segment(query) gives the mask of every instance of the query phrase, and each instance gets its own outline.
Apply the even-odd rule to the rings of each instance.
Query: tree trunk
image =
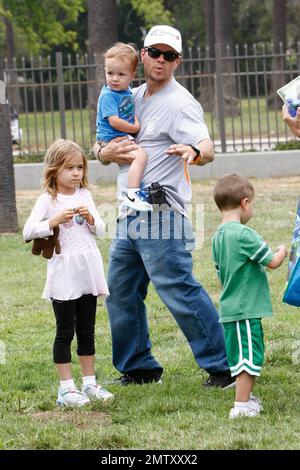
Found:
[[[233,35],[232,0],[214,0],[215,36],[215,43],[220,45],[221,54],[222,60],[221,65],[223,85],[223,91],[224,111],[225,115],[235,116],[239,114],[239,102],[237,98],[237,88],[236,79],[234,75],[235,71],[235,67],[234,60],[229,57],[234,54],[233,41]]]
[[[205,0],[204,6],[205,28],[205,44],[208,49],[209,47],[209,56],[212,57],[214,56],[215,33],[215,28],[214,7],[214,1],[210,0]]]
[[[210,111],[214,109],[214,99],[215,94],[214,85],[214,79],[213,75],[215,71],[215,63],[214,59],[215,53],[215,30],[214,7],[214,1],[210,0],[205,0],[204,3],[205,32],[205,43],[206,49],[205,56],[213,60],[208,60],[204,65],[204,77],[202,80],[202,85],[199,91],[199,100],[202,106],[205,111]]]
[[[12,152],[12,142],[10,128],[10,117],[8,107],[8,105],[0,103],[0,173],[1,177],[0,182],[0,233],[9,232],[16,232],[18,229],[15,192],[14,174]],[[2,59],[0,56],[0,80],[3,80],[3,68]]]
[[[89,44],[88,48],[89,52],[90,62],[94,64],[94,56],[95,54],[96,69],[91,69],[89,76],[90,83],[88,89],[88,107],[90,111],[90,130],[95,137],[96,127],[97,101],[101,87],[105,84],[104,68],[103,53],[118,40],[117,21],[117,4],[116,0],[88,0],[88,32]]]
[[[14,71],[15,66],[14,61],[15,54],[14,33],[12,22],[6,17],[4,17],[4,21],[6,38],[6,44],[7,58],[8,68],[12,72],[6,72],[7,96],[8,100],[10,104],[18,113],[22,111],[23,107],[20,91],[18,87],[18,76],[16,71]]]
[[[273,48],[272,71],[272,77],[271,92],[268,101],[269,109],[278,109],[281,107],[282,103],[275,91],[285,84],[285,77],[284,73],[285,67],[286,37],[286,27],[287,5],[286,0],[273,0],[273,14],[272,32]]]

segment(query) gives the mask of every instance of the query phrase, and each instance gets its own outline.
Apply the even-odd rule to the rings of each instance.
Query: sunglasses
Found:
[[[168,62],[174,62],[179,56],[179,54],[171,51],[168,51],[164,52],[160,50],[153,47],[146,47],[144,48],[145,52],[148,52],[149,57],[156,59],[163,55],[164,59]]]

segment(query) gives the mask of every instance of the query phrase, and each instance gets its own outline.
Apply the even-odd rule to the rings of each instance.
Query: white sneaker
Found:
[[[99,385],[95,384],[90,384],[83,387],[82,388],[82,392],[88,397],[90,401],[96,401],[98,400],[106,403],[110,402],[114,400],[114,395],[103,387]]]
[[[146,201],[141,199],[137,193],[136,191],[133,198],[127,194],[125,199],[123,203],[124,206],[129,207],[137,211],[152,211],[153,209],[152,205],[150,204]]]
[[[240,417],[254,417],[259,415],[260,413],[260,407],[257,406],[257,403],[251,402],[246,405],[242,407],[239,407],[235,406],[230,410],[229,419],[234,419]]]
[[[80,407],[90,403],[90,402],[89,398],[75,387],[62,388],[60,387],[58,392],[57,405],[61,406]]]
[[[260,410],[258,411],[262,411],[263,409],[263,407],[261,401],[258,397],[254,396],[251,392],[250,396],[250,400],[253,404],[255,406]]]

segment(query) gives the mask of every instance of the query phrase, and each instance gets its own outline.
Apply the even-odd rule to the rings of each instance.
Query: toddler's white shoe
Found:
[[[249,400],[247,404],[244,405],[246,406],[234,406],[230,411],[229,417],[230,419],[234,419],[240,417],[254,417],[259,415],[260,413],[260,405],[250,400]]]
[[[96,401],[98,400],[106,403],[110,402],[114,400],[114,395],[103,387],[99,385],[95,384],[90,384],[82,387],[82,392],[88,397],[90,401]]]
[[[81,392],[75,387],[62,388],[60,387],[58,392],[57,405],[62,406],[76,407],[80,407],[90,403],[89,399],[85,394]]]
[[[123,204],[123,206],[131,208],[137,211],[152,211],[153,209],[152,205],[148,203],[143,195],[143,191],[142,190],[133,192],[129,190],[128,193],[125,198]]]

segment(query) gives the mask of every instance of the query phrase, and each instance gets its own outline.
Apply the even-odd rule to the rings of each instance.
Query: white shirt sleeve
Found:
[[[49,228],[49,198],[47,194],[42,194],[38,198],[32,211],[24,226],[23,233],[24,240],[27,241],[38,238],[43,238],[48,236],[53,235],[53,230]]]
[[[176,115],[172,123],[170,130],[170,136],[175,143],[179,143],[196,145],[202,140],[210,138],[208,130],[206,124],[204,120],[204,114],[202,108],[200,104],[192,102],[190,104],[183,106],[180,110]]]
[[[92,226],[88,224],[88,226],[91,232],[96,236],[100,237],[104,235],[105,231],[105,224],[103,220],[101,219],[91,195],[88,191],[89,196],[88,207],[89,212],[91,213],[94,219],[94,225]]]

